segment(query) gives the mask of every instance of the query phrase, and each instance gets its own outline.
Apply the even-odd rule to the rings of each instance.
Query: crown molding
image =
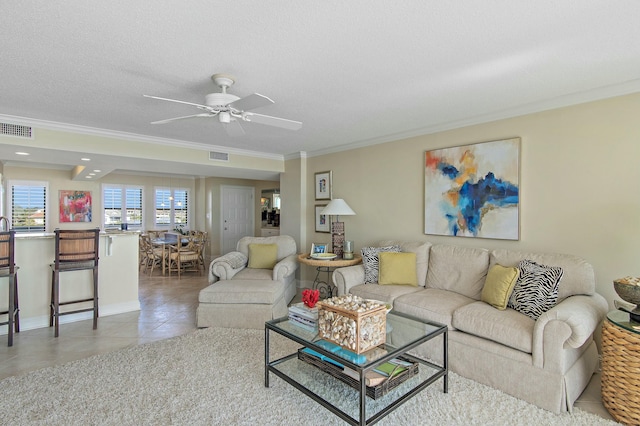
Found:
[[[635,79],[618,84],[600,87],[595,89],[569,94],[550,99],[515,106],[511,108],[447,123],[440,123],[435,125],[391,134],[376,138],[369,139],[309,152],[308,156],[313,157],[346,151],[409,138],[437,133],[485,123],[537,113],[606,99],[640,92],[640,79]]]
[[[133,133],[110,130],[70,124],[16,116],[0,114],[0,120],[14,124],[30,126],[38,129],[42,129],[80,134],[147,143],[159,144],[167,146],[200,149],[208,151],[220,151],[243,156],[284,161],[284,156],[279,154],[272,154],[214,145],[205,144],[180,140],[156,137]]]

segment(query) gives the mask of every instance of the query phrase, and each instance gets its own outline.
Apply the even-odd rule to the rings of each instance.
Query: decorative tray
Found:
[[[340,380],[355,389],[359,389],[360,385],[359,380],[352,377],[344,373],[342,368],[332,363],[320,359],[312,355],[307,353],[300,349],[298,352],[298,359],[316,367],[323,371]],[[397,374],[381,383],[374,386],[366,386],[366,392],[367,396],[375,400],[387,394],[387,393],[418,373],[418,363],[412,362],[410,367],[398,374]],[[400,356],[398,358],[404,361],[410,361]]]
[[[311,256],[313,259],[322,260],[331,260],[337,257],[337,255],[333,253],[313,253],[315,254],[311,254]]]

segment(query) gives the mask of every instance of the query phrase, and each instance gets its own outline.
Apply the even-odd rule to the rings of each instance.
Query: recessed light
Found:
[[[86,177],[85,175],[85,178],[90,179],[92,179],[92,176],[87,175]]]
[[[86,158],[81,158],[82,161],[91,161],[91,159],[89,158],[84,157]]]
[[[87,175],[91,176],[95,176],[95,173],[92,172]]]
[[[15,152],[16,155],[27,156],[31,155],[29,154],[31,153],[23,152]]]
[[[97,169],[92,171],[95,171],[93,172],[99,173],[102,171]]]

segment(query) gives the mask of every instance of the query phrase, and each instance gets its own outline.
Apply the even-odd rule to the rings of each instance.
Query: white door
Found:
[[[221,186],[222,232],[222,241],[221,246],[223,255],[236,249],[238,240],[245,236],[254,236],[254,195],[255,189],[251,187],[227,186]]]

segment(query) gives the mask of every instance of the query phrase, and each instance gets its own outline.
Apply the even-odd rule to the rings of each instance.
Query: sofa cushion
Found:
[[[416,273],[418,286],[425,287],[429,258],[430,248],[432,244],[428,242],[391,240],[386,240],[378,242],[378,246],[382,247],[385,246],[399,246],[401,252],[410,252],[416,254]]]
[[[583,259],[576,256],[563,254],[533,253],[521,252],[510,250],[498,249],[491,252],[490,261],[492,265],[496,263],[506,266],[516,266],[522,260],[527,259],[540,264],[558,266],[563,269],[563,277],[558,289],[558,301],[561,301],[570,296],[583,294],[592,296],[595,292],[595,274],[592,265],[587,262]]]
[[[483,302],[473,302],[455,310],[452,321],[453,327],[461,331],[494,341],[526,353],[531,353],[535,321],[528,317],[509,308],[503,311],[498,310]]]
[[[522,260],[517,266],[520,271],[520,275],[516,283],[508,303],[509,307],[528,316],[536,321],[540,315],[555,306],[558,298],[558,287],[563,275],[563,270],[559,267],[552,267],[538,264],[534,262],[526,260]]]
[[[403,253],[379,252],[379,274],[378,283],[381,285],[406,285],[417,286],[416,265],[416,253]]]
[[[283,298],[285,286],[283,282],[270,280],[222,280],[207,287],[200,291],[199,296],[199,303],[230,304],[273,304],[280,299]]]
[[[394,300],[398,297],[410,293],[414,293],[422,288],[417,287],[402,285],[383,285],[361,284],[353,287],[349,290],[350,293],[366,299],[371,299],[393,304]]]
[[[260,269],[244,268],[233,276],[232,280],[273,280],[273,270],[269,269]]]
[[[482,289],[484,285],[489,265],[489,251],[482,249],[461,247],[437,244],[432,246],[429,258],[429,265],[427,273],[426,287],[452,291],[466,296],[475,300],[480,300]]]
[[[395,299],[393,304],[394,310],[414,316],[418,318],[437,322],[452,327],[452,316],[454,311],[461,307],[474,302],[474,300],[461,294],[445,290],[426,288],[412,293],[401,296]]]
[[[248,247],[249,251],[248,260],[248,268],[259,269],[272,269],[277,262],[277,244],[265,244],[251,243]]]
[[[378,284],[379,262],[378,252],[400,252],[400,246],[387,246],[385,247],[365,247],[361,249],[362,256],[365,275],[365,283],[372,284]]]
[[[483,302],[487,303],[500,310],[506,309],[510,297],[519,275],[519,269],[514,267],[506,267],[496,264],[489,269],[485,283],[482,291],[481,298]]]

